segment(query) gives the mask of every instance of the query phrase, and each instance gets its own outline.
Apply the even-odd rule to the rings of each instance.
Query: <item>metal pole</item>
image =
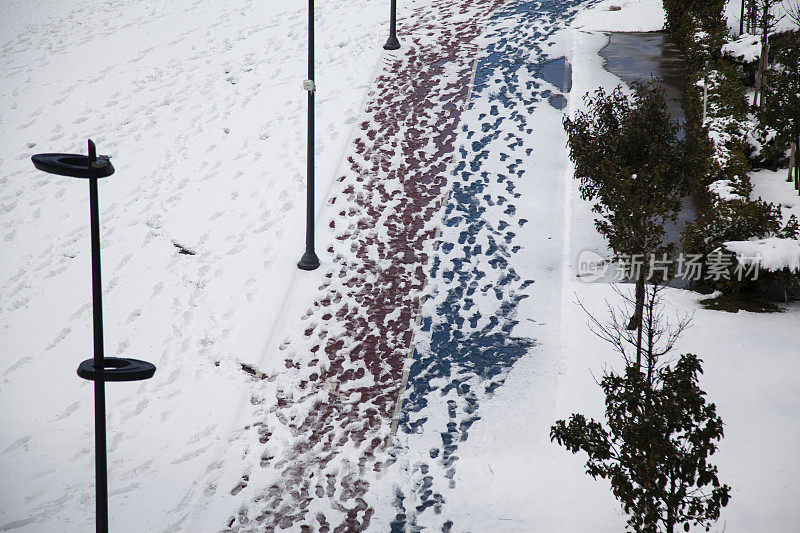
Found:
[[[89,177],[92,262],[93,329],[94,333],[94,366],[96,373],[94,384],[95,408],[95,441],[96,481],[96,533],[108,533],[108,501],[105,396],[104,355],[100,250],[98,190],[96,177]],[[95,145],[89,141],[89,157],[93,162],[96,158]]]
[[[298,268],[305,270],[314,270],[321,264],[314,250],[314,127],[314,94],[315,90],[314,79],[314,0],[309,0],[308,13],[309,17],[308,50],[308,78],[304,86],[308,93],[308,128],[307,151],[307,195],[306,240],[305,252],[298,263]]]
[[[390,13],[390,32],[389,37],[386,43],[383,48],[387,50],[396,50],[400,48],[400,44],[397,38],[396,33],[396,0],[391,0]]]

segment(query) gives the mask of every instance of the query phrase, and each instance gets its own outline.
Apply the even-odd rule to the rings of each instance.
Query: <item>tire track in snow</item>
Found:
[[[389,459],[386,447],[419,306],[419,296],[426,279],[426,265],[433,246],[463,105],[466,100],[483,19],[502,2],[495,0],[470,0],[458,3],[437,0],[430,8],[418,10],[403,28],[404,49],[389,57],[348,157],[341,190],[329,203],[340,208],[328,225],[334,244],[327,250],[334,262],[320,289],[323,294],[305,314],[308,325],[300,339],[282,343],[287,371],[278,379],[267,380],[252,402],[256,405],[251,431],[258,433],[258,465],[248,469],[230,492],[243,503],[228,522],[226,531],[267,531],[290,528],[325,531],[362,531],[369,527],[375,504],[368,479]]]

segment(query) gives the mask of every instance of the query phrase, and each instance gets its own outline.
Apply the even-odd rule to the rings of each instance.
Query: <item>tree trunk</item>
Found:
[[[634,314],[631,318],[627,327],[628,330],[637,330],[637,351],[636,360],[637,370],[641,372],[642,352],[642,337],[643,315],[645,292],[645,272],[643,268],[639,273],[639,277],[636,284],[636,288],[635,297],[636,297]]]
[[[764,57],[764,61],[762,69],[761,77],[761,81],[760,102],[759,107],[763,110],[765,103],[765,91],[767,83],[766,72],[768,65],[770,48],[770,44],[767,36],[765,34]]]
[[[795,144],[795,174],[794,178],[795,182],[795,187],[800,194],[800,135],[798,135],[797,140]]]
[[[746,0],[741,0],[741,5],[740,26],[740,31],[739,35],[741,36],[744,32],[744,28],[745,8],[745,4]]]
[[[665,525],[667,533],[674,533],[675,523],[675,514],[671,500],[667,504],[667,516]],[[670,500],[674,497],[675,483],[674,477],[671,480],[671,491],[669,496]]]
[[[797,122],[795,126],[795,137],[796,141],[794,145],[795,150],[794,151],[795,158],[794,159],[794,181],[795,187],[800,195],[800,122]]]
[[[795,188],[800,195],[800,137],[798,137],[798,141],[795,145],[795,159],[794,184]]]
[[[764,101],[763,96],[764,74],[767,62],[768,46],[766,39],[766,34],[762,38],[762,45],[755,80],[755,91],[752,104],[753,108],[757,107],[759,102],[759,97],[761,94],[761,104],[763,105]]]
[[[648,364],[647,371],[647,380],[648,384],[652,389],[653,385],[653,376],[655,364],[656,363],[654,353],[654,343],[655,325],[654,308],[656,301],[656,294],[654,292],[648,302],[647,329],[647,360]],[[655,292],[656,288],[654,285],[653,289]]]

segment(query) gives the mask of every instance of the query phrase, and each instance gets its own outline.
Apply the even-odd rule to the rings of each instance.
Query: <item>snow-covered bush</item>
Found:
[[[701,199],[702,205],[697,220],[688,225],[682,235],[685,253],[702,255],[704,272],[721,254],[730,267],[724,276],[703,277],[694,283],[694,288],[701,290],[718,290],[725,294],[738,293],[744,290],[754,290],[783,300],[797,283],[798,274],[765,271],[755,280],[737,275],[734,271],[738,264],[733,253],[724,249],[723,243],[727,241],[745,241],[772,237],[793,238],[797,237],[797,222],[793,219],[783,226],[780,208],[759,199],[749,199],[753,188],[748,175],[751,168],[751,155],[763,162],[765,155],[761,147],[778,145],[775,127],[769,124],[759,129],[755,118],[750,112],[743,82],[745,76],[741,65],[725,55],[745,55],[751,60],[755,49],[754,39],[745,37],[737,43],[727,37],[722,8],[715,2],[704,3],[704,7],[675,0],[664,0],[671,38],[679,44],[687,60],[687,82],[685,134],[692,167],[689,178],[693,181],[695,194]],[[707,110],[704,121],[703,105],[704,87],[708,94]],[[794,92],[784,88],[784,93],[796,94],[800,84],[794,84]],[[799,106],[784,115],[800,112]],[[779,86],[768,77],[767,85]],[[669,25],[669,21],[675,19],[681,23]],[[779,38],[779,48],[786,48]],[[800,68],[797,60],[792,68]],[[719,42],[720,36],[729,43]]]
[[[773,294],[775,298],[785,301],[800,298],[800,241],[796,237],[798,231],[794,231],[795,237],[789,237],[775,236],[762,239],[753,239],[745,241],[730,241],[723,243],[723,247],[729,252],[735,254],[736,261],[740,268],[760,272],[762,288],[761,292],[765,292]]]
[[[686,136],[692,145],[691,149],[697,152],[695,158],[704,157],[708,160],[698,162],[699,171],[695,178],[696,190],[703,196],[707,194],[707,188],[711,183],[723,180],[731,181],[740,194],[749,194],[752,188],[747,177],[750,167],[745,152],[747,145],[747,134],[753,127],[748,119],[745,92],[738,69],[723,59],[718,59],[710,63],[707,76],[703,69],[692,71],[688,74],[686,105]],[[708,98],[706,118],[703,122],[703,103],[704,87],[707,82],[708,88]]]
[[[761,38],[757,35],[744,33],[736,39],[725,44],[721,50],[724,57],[729,58],[742,63],[754,63],[758,61],[761,51]]]
[[[792,238],[770,237],[769,238],[746,241],[731,241],[723,243],[724,248],[736,254],[738,262],[746,265],[757,264],[761,270],[773,272],[785,269],[790,272],[800,272],[800,240]]]
[[[701,211],[696,222],[688,224],[682,235],[686,253],[703,256],[703,277],[695,283],[694,288],[705,291],[720,291],[725,294],[735,294],[744,291],[756,291],[772,298],[784,299],[794,293],[797,275],[778,275],[777,271],[761,270],[757,276],[740,276],[737,271],[739,263],[732,251],[726,251],[725,243],[733,241],[745,241],[775,237],[795,240],[798,236],[798,224],[795,218],[791,217],[786,225],[782,224],[781,207],[760,200],[738,199],[727,200],[715,199],[713,204]],[[707,276],[711,263],[718,264],[723,263],[727,266],[724,274],[717,276]],[[719,254],[725,254],[724,262],[720,260]]]

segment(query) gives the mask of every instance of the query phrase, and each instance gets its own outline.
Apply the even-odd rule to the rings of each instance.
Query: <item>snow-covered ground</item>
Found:
[[[705,362],[701,383],[725,423],[725,436],[714,459],[719,466],[720,479],[732,487],[732,499],[711,531],[794,531],[800,518],[800,511],[794,503],[800,495],[800,467],[792,460],[800,434],[799,352],[795,334],[800,308],[795,302],[783,314],[727,313],[706,310],[698,302],[703,296],[677,289],[665,290],[666,315],[694,314],[692,324],[676,347],[676,353],[696,353]],[[537,441],[535,462],[529,475],[557,481],[544,487],[530,487],[535,507],[528,516],[538,518],[536,531],[621,531],[626,518],[618,511],[604,481],[596,482],[582,472],[585,457],[570,454],[548,442],[545,433],[552,420],[565,418],[576,411],[602,420],[604,407],[602,394],[596,383],[607,364],[619,364],[619,357],[604,343],[588,333],[587,316],[575,303],[578,299],[599,317],[605,312],[605,302],[618,302],[620,298],[603,283],[584,283],[575,280],[575,261],[565,263],[562,299],[561,338],[562,365],[559,371],[552,413],[529,412],[529,429],[519,436],[521,450],[524,442]],[[575,90],[586,92],[601,84],[607,87],[615,85],[592,52],[605,43],[599,35],[576,35]],[[754,187],[753,197],[761,196],[766,200],[784,205],[784,215],[797,212],[797,194],[785,179],[785,172],[760,171],[752,176]],[[572,238],[566,244],[574,259],[584,248],[607,255],[592,228],[587,204],[577,199],[577,189],[572,184]],[[624,23],[623,31],[644,31],[657,29],[655,9],[639,28]],[[498,394],[497,409],[502,410],[504,389]],[[614,30],[616,26],[610,25],[591,28]],[[526,405],[525,401],[514,398],[514,405]]]
[[[515,364],[493,396],[481,404],[481,420],[471,426],[468,443],[459,445],[454,494],[448,500],[449,514],[460,517],[456,531],[576,531],[613,532],[624,530],[626,519],[604,481],[594,481],[584,473],[585,456],[571,454],[549,441],[549,428],[555,420],[579,412],[602,420],[604,406],[602,393],[596,382],[605,368],[619,364],[619,357],[589,332],[585,315],[575,302],[579,300],[600,317],[605,312],[605,301],[616,302],[618,298],[608,284],[577,281],[577,256],[586,249],[607,257],[609,253],[593,228],[590,206],[580,200],[566,163],[565,141],[558,114],[544,106],[536,110],[531,121],[549,137],[537,136],[529,172],[538,177],[548,177],[529,198],[534,215],[520,236],[529,247],[521,276],[536,279],[530,298],[521,305],[518,319],[534,322],[536,346]],[[697,301],[703,297],[687,291],[668,289],[665,296],[666,314],[694,313],[694,321],[675,351],[696,353],[705,361],[702,383],[726,424],[726,436],[716,457],[722,480],[732,486],[733,499],[712,531],[794,531],[800,515],[794,503],[800,493],[800,470],[792,459],[800,433],[798,381],[800,374],[795,325],[800,317],[800,308],[795,303],[785,314],[773,315],[746,313],[729,314],[706,310]],[[630,2],[621,11],[605,11],[611,4],[624,6],[626,2],[602,2],[593,9],[578,13],[571,30],[555,37],[554,53],[569,55],[574,76],[569,110],[577,108],[578,97],[600,85],[610,88],[621,82],[605,70],[597,53],[608,41],[603,31],[650,31],[662,28],[663,16],[659,2]],[[771,201],[793,202],[785,187]],[[562,250],[562,260],[552,264],[554,250]]]
[[[252,0],[86,3],[16,0],[0,6],[0,64],[7,76],[0,88],[0,351],[0,532],[81,532],[93,528],[93,419],[91,386],[74,375],[78,362],[91,356],[87,192],[82,182],[35,172],[28,157],[35,152],[84,150],[87,136],[112,157],[117,172],[100,186],[107,354],[152,360],[159,370],[147,383],[108,385],[111,531],[220,531],[251,492],[234,490],[244,466],[260,462],[246,455],[253,436],[247,433],[263,389],[239,365],[244,361],[273,378],[284,370],[286,336],[301,337],[331,258],[325,251],[335,233],[320,230],[318,250],[325,265],[316,273],[302,273],[294,265],[302,251],[305,153],[305,4]],[[601,418],[604,398],[594,379],[618,357],[589,332],[577,298],[599,313],[614,294],[606,284],[578,282],[574,263],[582,250],[607,254],[570,174],[560,111],[544,100],[533,106],[522,91],[520,101],[533,107],[519,152],[526,173],[516,181],[515,214],[489,209],[491,224],[517,223],[505,269],[518,275],[508,288],[502,275],[488,288],[528,295],[508,319],[515,336],[534,344],[485,382],[470,375],[473,384],[498,383],[479,398],[479,419],[468,421],[474,399],[428,394],[430,419],[420,435],[399,433],[394,465],[370,477],[375,516],[369,530],[388,531],[398,509],[397,493],[424,501],[429,485],[444,495],[443,515],[419,512],[421,526],[452,520],[452,531],[621,531],[626,522],[605,482],[595,482],[583,473],[583,459],[549,442],[549,425],[575,411]],[[727,426],[717,459],[721,479],[734,489],[715,531],[794,531],[800,519],[800,464],[794,460],[800,435],[800,371],[796,330],[800,309],[796,304],[781,314],[723,313],[702,309],[695,294],[672,289],[665,293],[669,311],[694,311],[694,322],[677,349],[698,354],[705,361],[702,384]],[[383,61],[388,1],[369,0],[317,2],[317,203],[325,223],[340,210],[329,206],[348,152]],[[621,0],[582,7],[569,26],[566,19],[516,25],[514,10],[490,23],[477,56],[497,60],[485,50],[540,36],[542,48],[533,59],[569,57],[573,78],[564,113],[576,110],[585,92],[618,84],[596,53],[608,41],[603,31],[651,31],[664,24],[659,0]],[[429,455],[428,442],[441,441],[450,406],[468,423],[452,475]],[[459,141],[469,152],[468,130],[482,131],[494,92],[476,90]],[[799,209],[767,175],[754,177],[755,195]],[[452,287],[433,276],[424,311],[432,315]],[[488,143],[486,165],[495,174],[514,148]],[[400,39],[405,18],[434,1],[400,2]],[[461,220],[443,230],[441,247],[459,236]],[[495,203],[507,184],[491,183],[485,201]],[[294,383],[277,379],[287,397],[301,392]],[[414,342],[418,351],[427,345],[424,320]],[[533,81],[523,68],[508,86]],[[513,101],[499,115],[524,108]]]
[[[779,271],[787,268],[791,271],[797,272],[800,268],[800,239],[773,237],[763,239],[744,241],[734,241],[725,244],[726,249],[736,253],[740,263],[745,264],[757,263],[759,267],[771,271]],[[793,217],[800,221],[800,199],[794,186],[793,179],[787,182],[788,169],[773,171],[769,169],[761,169],[750,173],[751,181],[753,185],[752,198],[760,198],[776,206],[780,207],[784,226]]]
[[[784,169],[773,171],[769,169],[760,169],[749,174],[753,188],[751,195],[752,198],[762,198],[764,201],[769,202],[781,207],[784,224],[792,214],[800,221],[800,196],[791,181],[787,181],[788,170]]]
[[[179,531],[202,489],[197,479],[221,460],[240,405],[247,403],[250,379],[237,362],[256,363],[268,347],[274,353],[273,328],[286,313],[287,294],[311,304],[316,288],[295,268],[304,244],[306,94],[300,87],[306,76],[306,3],[201,0],[173,2],[3,2],[0,59],[5,78],[0,90],[0,236],[0,409],[3,429],[0,433],[0,530],[86,532],[94,523],[92,386],[75,375],[78,362],[91,356],[88,192],[84,182],[36,172],[28,159],[36,152],[85,152],[87,137],[94,138],[100,153],[112,155],[117,174],[100,183],[103,258],[106,354],[151,360],[159,370],[147,383],[107,385],[112,531]],[[317,4],[317,204],[325,202],[381,57],[388,30],[388,4],[374,0],[346,0]],[[404,17],[415,5],[403,1],[399,14]],[[178,243],[196,254],[179,254]],[[209,530],[227,520],[221,516]]]

